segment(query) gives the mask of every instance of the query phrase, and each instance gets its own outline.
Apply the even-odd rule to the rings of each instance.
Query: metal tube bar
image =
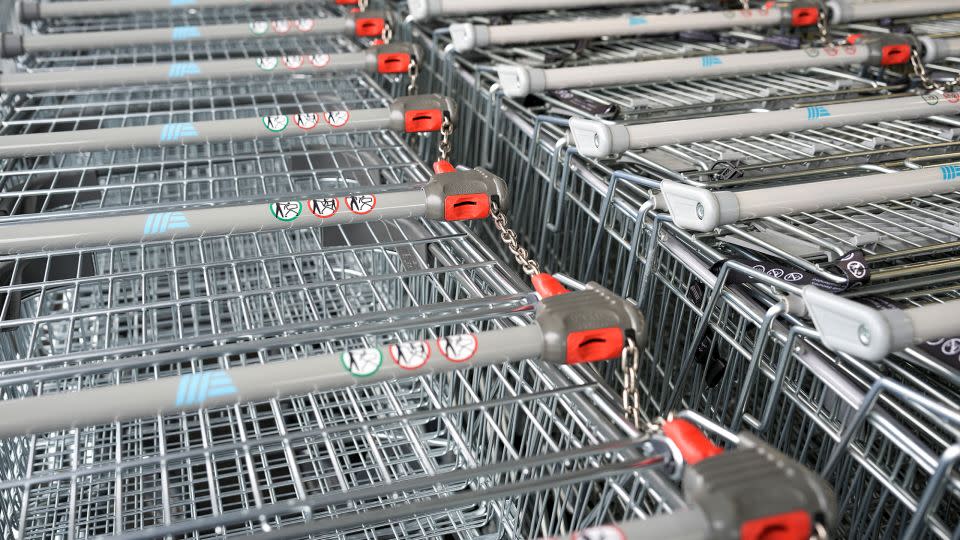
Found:
[[[885,122],[923,118],[941,114],[955,115],[960,109],[960,94],[934,94],[884,99],[765,112],[730,115],[632,125],[608,124],[589,119],[573,118],[570,122],[570,135],[579,152],[587,157],[603,157],[619,154],[628,150],[639,150],[661,146],[742,137],[759,136],[800,130],[817,129],[875,122]]]
[[[929,0],[917,0],[899,1],[895,0],[864,2],[853,2],[846,0],[831,0],[826,3],[833,23],[841,23],[882,19],[946,14],[960,11],[960,5],[957,1]]]
[[[683,229],[704,232],[711,231],[718,227],[746,220],[817,211],[953,192],[960,188],[960,163],[893,173],[886,173],[740,191],[714,191],[665,179],[661,184],[661,193],[655,197],[657,209],[669,209],[675,224]]]
[[[302,3],[302,0],[87,0],[83,1],[28,1],[20,3],[21,19],[25,22],[39,19],[119,15],[155,11],[198,10],[235,7],[272,7]]]
[[[373,72],[378,68],[376,54],[365,52],[357,52],[328,55],[319,53],[308,55],[276,56],[256,58],[149,64],[87,69],[71,69],[40,71],[25,73],[0,73],[0,93],[14,93],[140,85],[185,81],[271,77],[299,74],[334,73],[361,70]]]
[[[818,48],[682,58],[549,69],[505,65],[496,67],[500,82],[506,95],[513,97],[523,97],[529,94],[552,90],[678,81],[766,72],[789,71],[819,67],[824,68],[862,64],[871,59],[871,48],[854,44],[840,47]]]
[[[11,254],[45,250],[67,249],[148,241],[168,240],[262,231],[345,225],[353,223],[423,217],[426,212],[426,195],[422,189],[378,193],[365,193],[340,197],[324,197],[301,201],[295,200],[255,204],[212,207],[168,212],[146,213],[71,219],[33,220],[28,223],[0,225],[0,253]]]
[[[403,113],[387,108],[374,108],[350,111],[332,111],[223,120],[148,125],[144,126],[14,135],[0,137],[0,158],[6,158],[70,152],[100,151],[145,146],[165,146],[272,137],[302,136],[309,134],[340,132],[353,132],[386,129],[404,129]]]
[[[645,5],[668,4],[673,0],[522,0],[518,1],[512,0],[407,0],[408,11],[414,20],[423,20],[435,17],[450,16],[459,16],[489,13],[507,13],[527,11],[542,11],[587,8],[605,8],[624,5]]]
[[[543,336],[538,325],[522,326],[467,335],[443,337],[436,340],[403,343],[395,346],[382,346],[311,356],[298,360],[203,372],[142,382],[0,402],[0,438],[94,425],[180,411],[222,406],[277,397],[332,390],[354,385],[389,381],[404,377],[463,369],[537,357],[542,352]]]
[[[98,32],[79,32],[21,35],[21,50],[26,53],[65,50],[111,48],[200,41],[258,39],[305,35],[344,34],[353,35],[356,21],[351,17],[290,20],[262,21],[250,23],[154,28]]]
[[[703,31],[729,29],[736,27],[766,27],[779,25],[790,18],[792,12],[776,7],[758,9],[714,11],[694,13],[644,15],[622,15],[614,17],[547,22],[518,23],[501,25],[454,24],[449,27],[454,48],[462,52],[486,46],[512,45],[555,41],[587,39],[606,36],[636,36],[674,33],[684,31]]]

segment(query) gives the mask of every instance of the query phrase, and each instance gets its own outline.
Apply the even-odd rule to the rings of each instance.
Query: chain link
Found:
[[[358,0],[357,7],[359,11],[359,12],[363,12],[367,9],[369,2],[369,0]]]
[[[540,265],[528,255],[528,251],[520,245],[515,231],[509,227],[508,220],[506,216],[501,212],[498,206],[495,202],[491,201],[491,207],[490,214],[494,221],[494,224],[500,235],[500,239],[507,247],[517,262],[528,276],[532,276],[541,273]]]
[[[393,37],[393,31],[391,26],[389,23],[385,23],[381,35],[381,41],[385,44],[389,44]]]
[[[915,74],[920,80],[924,88],[928,91],[944,91],[954,89],[960,82],[960,73],[952,80],[945,83],[939,83],[931,78],[923,62],[917,49],[914,47],[911,53],[911,66]]]
[[[407,87],[407,95],[415,95],[417,79],[419,74],[419,67],[415,58],[412,55],[408,67],[409,83]],[[443,142],[441,140],[441,151],[443,150],[442,146]],[[443,136],[442,128],[441,130],[441,136]],[[449,148],[449,141],[447,141],[447,145]],[[448,133],[447,137],[449,137]]]
[[[453,125],[448,116],[444,116],[440,131],[440,140],[438,146],[439,160],[448,162],[452,147],[450,140],[453,129]]]
[[[827,9],[822,3],[819,7],[819,13],[817,23],[817,28],[819,32],[821,42],[825,44],[829,43],[829,22],[827,18]]]
[[[638,376],[640,357],[640,352],[633,338],[626,337],[627,345],[623,349],[621,355],[622,397],[622,406],[625,416],[637,428],[641,428],[641,418],[640,395],[638,384]]]

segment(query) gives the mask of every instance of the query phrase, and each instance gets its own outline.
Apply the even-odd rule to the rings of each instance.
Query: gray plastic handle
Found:
[[[386,129],[404,130],[404,113],[386,108],[346,111],[333,111],[236,119],[148,125],[144,126],[14,135],[0,137],[0,158],[6,158],[72,152],[100,151],[149,146],[166,146],[263,138],[294,137],[320,133],[368,131]]]
[[[720,226],[746,220],[863,205],[871,203],[948,193],[960,190],[960,163],[909,171],[853,177],[742,191],[714,191],[665,179],[661,184],[661,194],[654,198],[656,206],[661,209],[668,209],[676,225],[689,231],[708,232]]]
[[[0,73],[0,93],[16,93],[58,90],[100,88],[200,80],[267,78],[303,74],[334,73],[360,70],[377,71],[377,58],[375,54],[366,52],[353,53],[297,55],[225,60],[149,64],[143,65],[81,69],[37,71],[29,73]]]
[[[0,438],[46,432],[198,409],[329,390],[402,378],[539,357],[543,339],[539,327],[535,324],[460,336],[452,336],[418,343],[422,346],[407,346],[401,351],[385,346],[312,356],[296,360],[210,371],[160,379],[0,402]]]
[[[822,48],[695,57],[548,69],[504,65],[496,67],[502,89],[508,97],[523,97],[530,94],[553,90],[678,81],[755,73],[762,73],[824,67],[846,66],[864,63],[871,59],[871,49],[865,46],[850,45],[828,49]]]
[[[115,15],[154,11],[197,10],[231,7],[267,7],[302,3],[302,0],[108,0],[60,1],[56,2],[34,0],[20,2],[21,20],[27,22],[39,19]]]
[[[933,15],[960,12],[960,4],[955,0],[908,0],[904,1],[890,0],[868,2],[843,0],[828,0],[827,5],[831,14],[831,22],[835,24],[842,23],[874,20],[879,19]]]
[[[21,51],[26,53],[65,50],[109,48],[203,41],[277,38],[283,36],[344,34],[353,35],[356,23],[352,17],[288,20],[260,21],[247,24],[231,24],[192,26],[97,32],[79,32],[38,34],[30,33],[21,36]],[[3,51],[8,55],[16,55],[11,52]]]
[[[349,196],[325,197],[308,200],[288,200],[257,204],[226,206],[161,212],[68,219],[46,220],[0,225],[0,253],[8,254],[140,242],[202,237],[228,234],[342,225],[352,223],[422,217],[426,215],[426,195],[422,189],[375,193],[364,192]]]
[[[437,17],[482,14],[509,13],[529,11],[544,11],[595,7],[604,8],[626,5],[645,5],[668,4],[675,0],[408,0],[407,4],[409,13],[414,20],[423,20]]]
[[[869,361],[880,361],[891,354],[911,346],[931,341],[960,336],[960,299],[911,308],[879,310],[861,303],[824,291],[812,285],[803,288],[803,299],[809,314],[821,335],[824,344],[833,350]]]
[[[449,27],[454,48],[461,52],[489,46],[511,45],[596,38],[606,36],[634,36],[663,34],[699,30],[703,31],[728,29],[738,27],[766,27],[779,25],[790,14],[777,6],[766,9],[712,11],[676,14],[646,15],[623,15],[615,17],[570,20],[566,21],[518,23],[501,25],[454,24]]]
[[[776,111],[721,116],[633,125],[610,124],[590,119],[573,118],[570,122],[570,134],[580,154],[589,157],[605,157],[620,154],[628,150],[639,150],[666,145],[765,135],[811,129],[817,129],[875,122],[915,119],[941,114],[956,114],[960,109],[960,94],[935,94],[808,107]]]

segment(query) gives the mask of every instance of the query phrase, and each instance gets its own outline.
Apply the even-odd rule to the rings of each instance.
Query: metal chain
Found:
[[[407,87],[407,94],[412,95],[415,93],[417,80],[419,73],[419,67],[415,58],[411,56],[408,68],[409,83]],[[449,147],[449,140],[448,145]]]
[[[640,428],[641,420],[640,394],[638,386],[638,374],[640,359],[640,352],[633,338],[626,337],[627,346],[623,348],[621,355],[622,397],[622,408],[627,419],[632,422],[635,427]]]
[[[367,9],[369,2],[369,0],[358,0],[357,7],[359,11],[359,12],[363,12]]]
[[[541,273],[540,265],[528,255],[528,251],[520,245],[515,231],[509,227],[508,220],[506,216],[500,211],[499,207],[495,202],[491,201],[491,205],[490,214],[494,221],[494,225],[499,232],[500,238],[514,257],[517,262],[528,276],[532,276]]]
[[[819,14],[817,24],[817,28],[820,34],[820,39],[824,44],[829,43],[829,23],[827,17],[827,8],[821,3],[819,10]]]
[[[913,48],[911,55],[911,65],[915,74],[920,80],[924,88],[928,91],[940,91],[951,90],[960,84],[960,73],[952,80],[945,83],[939,83],[931,78],[923,62],[917,49]]]
[[[450,138],[453,131],[453,125],[448,116],[444,116],[440,131],[440,140],[438,146],[439,160],[447,162],[451,151],[451,145]]]
[[[381,41],[385,44],[389,44],[393,37],[393,31],[391,25],[388,23],[384,25],[381,35]]]

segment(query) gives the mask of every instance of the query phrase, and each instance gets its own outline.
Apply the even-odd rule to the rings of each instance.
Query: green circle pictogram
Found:
[[[285,201],[279,202],[271,203],[269,207],[272,215],[277,219],[281,221],[288,222],[295,220],[301,214],[302,208],[302,203],[298,201]]]
[[[368,377],[374,375],[380,368],[382,364],[382,354],[379,349],[371,348],[365,349],[357,349],[345,352],[340,356],[341,363],[346,370],[356,377]]]

